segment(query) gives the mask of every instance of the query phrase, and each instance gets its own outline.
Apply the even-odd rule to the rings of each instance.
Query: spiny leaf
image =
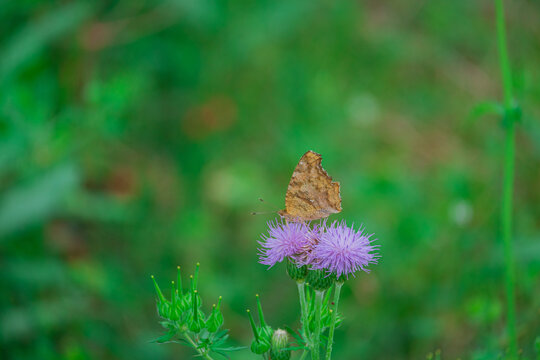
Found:
[[[163,343],[169,342],[177,333],[177,331],[176,330],[172,330],[167,333],[161,336],[154,340],[152,340],[152,342]]]

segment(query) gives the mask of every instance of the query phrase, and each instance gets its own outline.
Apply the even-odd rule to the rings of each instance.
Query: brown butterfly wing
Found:
[[[294,171],[288,187],[285,199],[286,208],[278,213],[290,221],[305,221],[314,220],[326,217],[333,213],[337,213],[341,212],[341,205],[340,188],[338,182],[333,182],[332,179],[322,167],[321,164],[322,159],[321,155],[309,150],[301,158]]]

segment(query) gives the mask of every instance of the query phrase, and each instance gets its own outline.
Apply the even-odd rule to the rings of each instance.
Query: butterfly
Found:
[[[310,150],[305,153],[300,159],[293,173],[289,183],[285,198],[285,208],[277,213],[287,220],[297,222],[314,220],[327,217],[331,214],[342,212],[341,204],[340,187],[339,182],[334,182],[321,165],[322,159],[321,155]]]

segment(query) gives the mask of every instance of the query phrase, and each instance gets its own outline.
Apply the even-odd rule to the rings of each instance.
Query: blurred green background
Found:
[[[165,287],[174,278],[177,264],[190,271],[201,261],[200,288],[206,307],[223,295],[226,322],[235,344],[247,345],[251,336],[244,309],[254,306],[254,294],[259,292],[272,326],[297,325],[299,311],[295,286],[280,266],[269,271],[257,262],[257,240],[275,211],[283,207],[285,190],[297,160],[309,148],[323,154],[323,165],[342,186],[343,212],[333,218],[363,224],[378,237],[382,258],[371,274],[361,274],[347,283],[341,308],[347,319],[336,334],[335,359],[421,359],[439,347],[445,359],[495,359],[506,345],[504,322],[503,261],[498,222],[501,187],[503,134],[497,117],[470,118],[471,109],[481,101],[501,98],[492,1],[461,0],[331,1],[296,0],[248,1],[187,0],[50,1],[21,0],[0,2],[0,358],[9,359],[189,359],[192,351],[177,344],[158,345],[148,342],[160,334],[150,273]],[[540,334],[540,3],[529,0],[508,1],[509,48],[516,71],[516,89],[525,114],[517,138],[515,237],[518,281],[517,298],[520,347],[532,359],[534,338]],[[233,354],[233,359],[253,359],[253,355],[246,351]],[[268,212],[258,216],[249,215],[254,211]]]

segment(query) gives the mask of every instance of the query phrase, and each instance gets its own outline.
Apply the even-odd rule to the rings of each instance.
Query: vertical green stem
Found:
[[[301,282],[297,282],[301,312],[301,323],[302,335],[306,341],[309,341],[309,331],[308,312],[306,299],[305,294],[305,281]],[[307,353],[307,349],[304,349],[301,359],[305,357]]]
[[[518,353],[516,321],[515,296],[515,269],[512,239],[512,224],[513,192],[515,147],[515,127],[512,121],[508,126],[505,143],[504,168],[503,200],[502,207],[502,229],[504,246],[506,269],[506,286],[507,308],[507,329],[509,340],[510,359],[517,359]]]
[[[517,359],[518,353],[516,322],[515,297],[515,284],[514,259],[512,241],[512,226],[513,192],[515,152],[515,119],[513,115],[513,97],[512,76],[507,48],[504,7],[503,0],[495,0],[497,36],[501,74],[502,76],[504,97],[505,117],[504,121],[506,128],[506,132],[504,154],[504,173],[501,216],[502,234],[504,244],[505,260],[505,275],[507,306],[507,331],[509,339],[509,351],[510,359]]]
[[[315,305],[315,324],[312,348],[312,360],[320,360],[320,343],[321,323],[322,301],[324,295],[324,291],[320,291],[316,290]]]
[[[513,98],[512,76],[511,71],[507,48],[505,18],[505,14],[503,0],[495,0],[496,14],[496,18],[497,38],[499,55],[500,67],[503,82],[504,100],[505,107],[508,109],[512,106]]]
[[[306,338],[308,337],[308,322],[307,315],[308,317],[307,305],[305,295],[305,282],[297,282],[301,312],[301,319],[302,325],[301,323],[303,333]]]
[[[343,283],[341,282],[336,282],[335,286],[334,297],[334,301],[333,299],[334,304],[328,338],[326,357],[326,360],[330,360],[332,351],[334,334],[336,322],[337,317],[340,294]]]

